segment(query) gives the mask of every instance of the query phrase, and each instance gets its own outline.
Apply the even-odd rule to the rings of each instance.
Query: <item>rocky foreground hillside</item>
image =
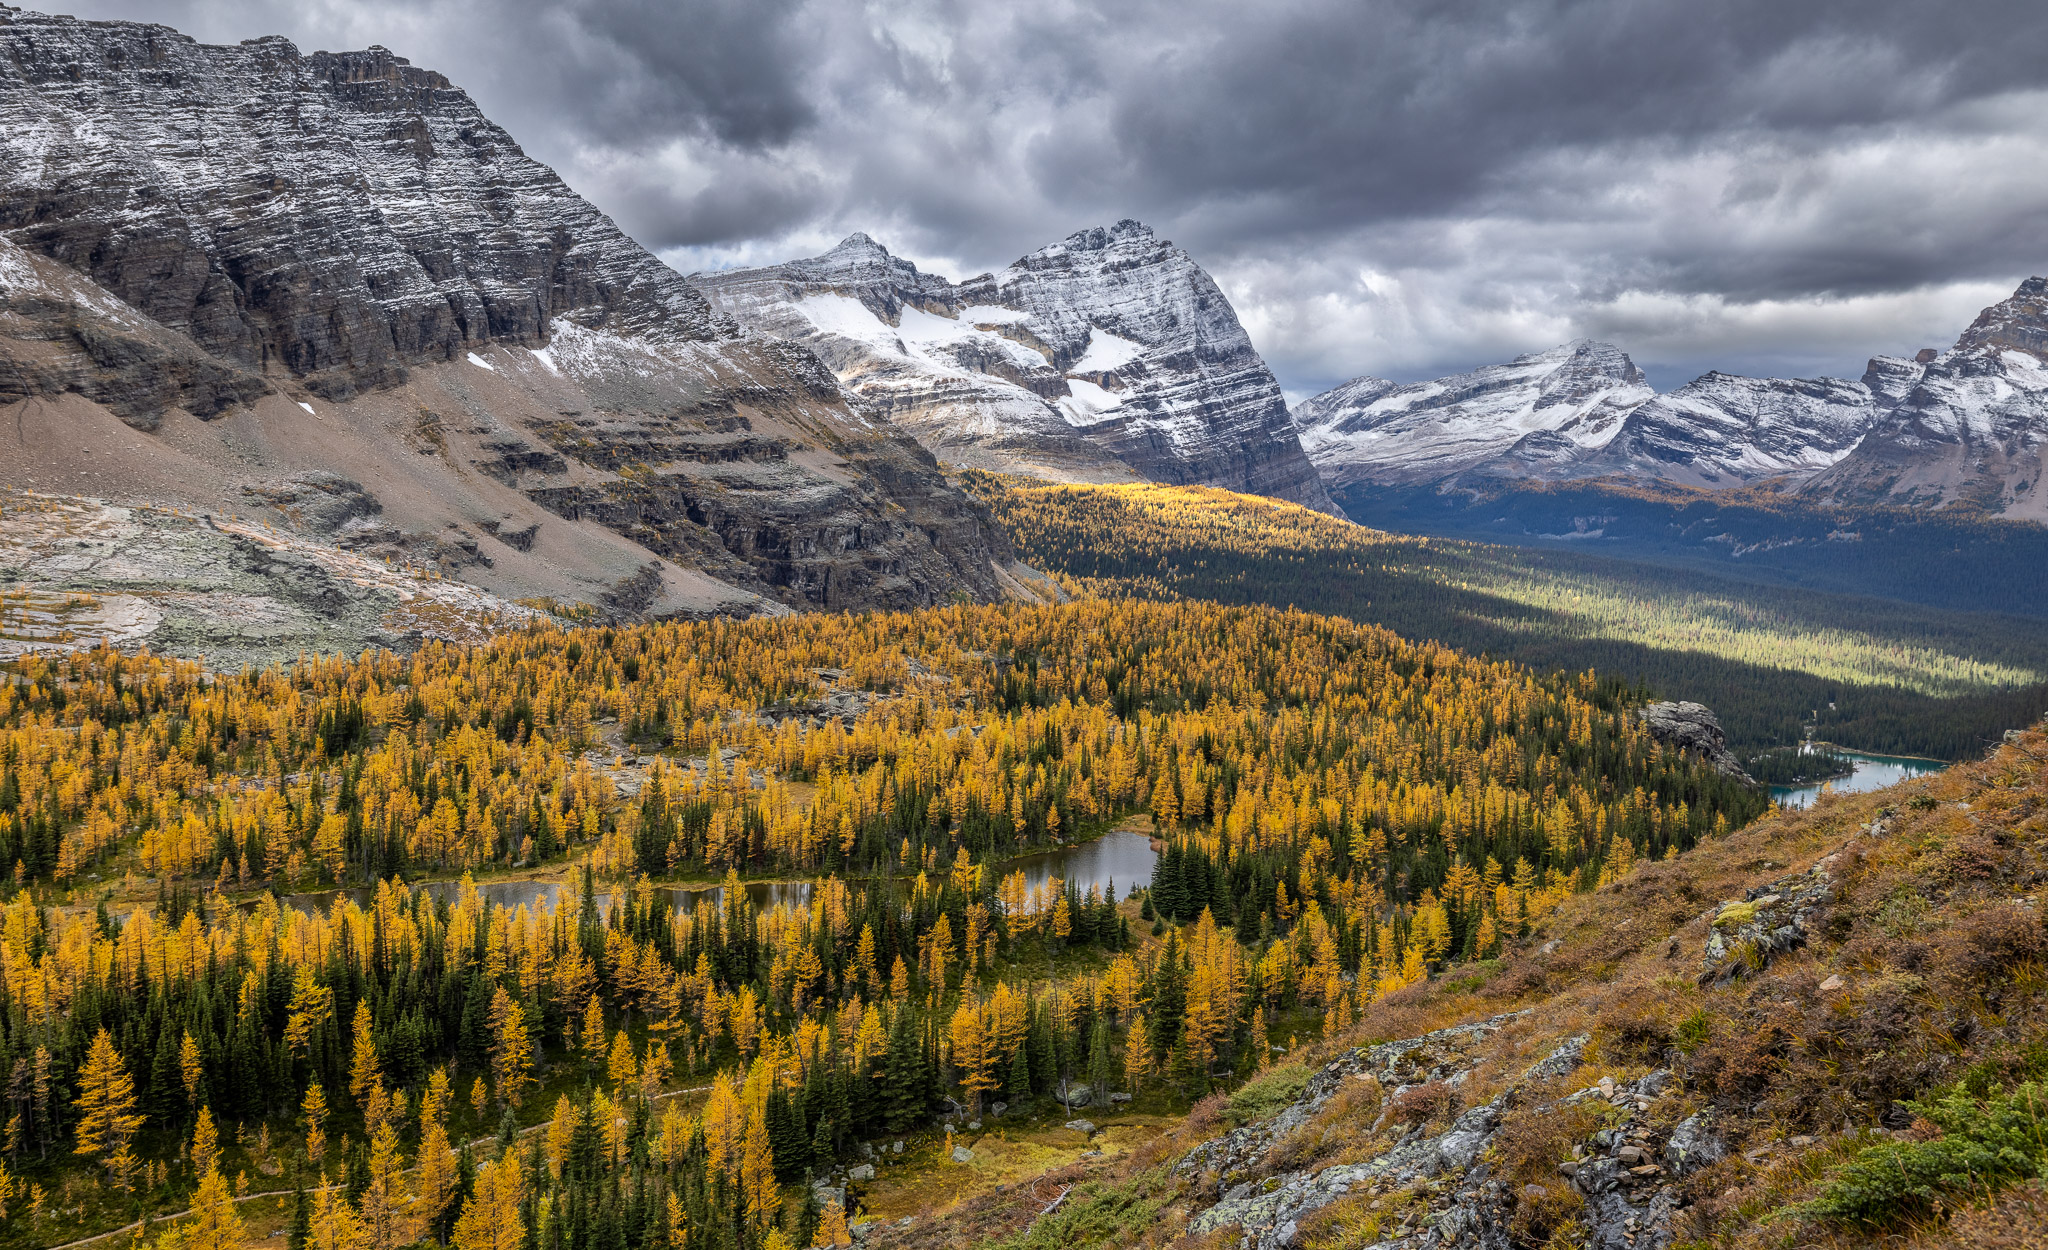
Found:
[[[1336,511],[1287,416],[1279,385],[1252,345],[1224,294],[1189,254],[1135,220],[1073,234],[994,272],[955,283],[921,271],[861,233],[822,256],[764,268],[697,274],[690,279],[720,311],[751,327],[813,348],[861,402],[905,429],[946,462],[974,469],[1023,472],[1060,480],[1112,481],[1139,478],[1171,484],[1214,485]]]
[[[2048,733],[2038,726],[1946,774],[1778,815],[1576,898],[1501,960],[1462,967],[1374,1003],[1355,1028],[1198,1105],[1183,1126],[1117,1160],[1085,1161],[1021,1187],[977,1197],[943,1219],[864,1228],[869,1245],[1368,1247],[1597,1247],[1601,1250],[1811,1245],[2040,1246],[2048,1235],[2048,1202],[2035,1179],[2048,1155],[2040,1118],[2048,1108],[2048,931],[2039,887],[2048,877]]]
[[[1456,376],[1404,385],[1364,376],[1303,402],[1292,411],[1304,447],[1340,502],[1348,490],[1447,485],[1484,490],[1506,483],[1616,477],[1716,490],[1765,482],[1788,484],[1816,500],[1842,504],[1962,505],[2015,519],[2048,518],[2042,459],[2048,418],[2048,279],[2032,278],[2007,300],[1985,310],[1949,351],[1924,350],[1914,359],[1873,356],[1861,378],[1761,379],[1711,372],[1668,394],[1656,394],[1627,355],[1611,344],[1581,341]]]
[[[1016,591],[1008,545],[910,437],[849,408],[830,373],[803,347],[747,334],[494,126],[459,87],[384,50],[306,54],[279,37],[206,47],[164,26],[53,17],[0,6],[0,412],[6,415],[0,486],[256,518],[350,551],[461,578],[507,599],[543,597],[594,604],[610,615],[915,606],[959,595],[991,600]]]

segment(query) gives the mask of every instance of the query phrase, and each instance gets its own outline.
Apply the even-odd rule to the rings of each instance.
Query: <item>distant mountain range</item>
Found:
[[[1947,352],[1924,351],[1914,360],[1872,357],[1862,379],[1760,379],[1712,372],[1669,394],[1657,394],[1625,353],[1611,344],[1582,340],[1456,376],[1404,385],[1364,376],[1303,402],[1291,413],[1305,449],[1339,501],[1376,488],[1489,488],[1515,482],[1624,478],[1711,489],[1772,482],[1817,501],[1849,505],[1879,503],[1932,508],[1959,505],[2015,519],[2048,519],[2048,491],[2042,483],[2042,448],[2048,423],[2048,280],[2032,278],[2007,300],[1988,308]]]
[[[459,87],[384,50],[305,54],[279,37],[208,47],[161,25],[54,18],[0,5],[0,438],[0,487],[247,518],[295,532],[295,540],[462,579],[504,601],[586,602],[612,617],[912,607],[955,599],[1033,598],[1047,591],[945,469],[966,466],[1059,479],[1213,485],[1379,519],[1394,495],[1607,479],[1710,489],[1770,482],[1810,500],[2048,518],[2040,445],[2048,428],[2048,281],[2033,279],[1982,315],[1947,352],[1874,360],[1860,381],[1705,377],[1660,396],[1620,348],[1587,340],[1423,384],[1359,378],[1290,410],[1221,289],[1188,253],[1134,220],[1084,230],[960,283],[924,272],[860,233],[820,257],[684,278],[638,245],[491,122]]]

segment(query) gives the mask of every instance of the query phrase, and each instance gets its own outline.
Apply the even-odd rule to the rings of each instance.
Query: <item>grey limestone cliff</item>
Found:
[[[304,53],[280,37],[209,47],[158,24],[83,21],[0,7],[0,391],[17,445],[0,483],[142,502],[268,507],[244,488],[306,472],[335,472],[378,502],[384,555],[432,565],[503,593],[639,603],[646,611],[721,610],[750,601],[772,607],[901,607],[1007,593],[1008,542],[909,436],[849,409],[833,375],[802,346],[749,335],[521,148],[456,85],[385,50]]]
[[[692,275],[714,306],[744,324],[812,346],[862,405],[912,432],[941,458],[965,466],[1097,480],[1137,477],[1174,484],[1211,484],[1336,511],[1292,428],[1278,384],[1258,355],[1221,290],[1187,253],[1134,220],[1075,233],[1000,270],[955,284],[922,272],[860,233],[823,256],[765,268]]]

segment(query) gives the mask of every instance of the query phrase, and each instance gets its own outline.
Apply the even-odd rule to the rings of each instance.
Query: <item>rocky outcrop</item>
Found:
[[[0,580],[10,587],[10,626],[0,641],[0,661],[30,651],[106,644],[203,657],[211,668],[225,672],[289,662],[301,654],[387,648],[403,653],[429,638],[471,643],[543,615],[464,584],[249,522],[83,499],[0,492],[6,523],[0,527]],[[277,487],[346,526],[362,503],[351,482],[311,481]]]
[[[811,346],[867,410],[908,430],[948,464],[1069,479],[1112,480],[1140,477],[1168,483],[1216,485],[1334,510],[1286,415],[1278,384],[1252,346],[1224,295],[1188,254],[1135,221],[1084,231],[1023,257],[1002,271],[955,284],[920,271],[861,233],[822,256],[765,268],[693,275],[691,281],[721,310],[745,325]]]
[[[277,37],[209,47],[162,26],[51,17],[0,6],[0,405],[13,404],[18,448],[0,463],[0,483],[215,510],[252,509],[308,534],[468,578],[507,596],[566,597],[654,614],[751,603],[760,608],[913,608],[951,598],[1004,599],[1026,578],[999,531],[903,431],[848,408],[835,377],[803,346],[745,333],[488,120],[459,87],[386,51],[304,53]],[[351,483],[380,504],[329,526],[331,481]],[[149,438],[124,440],[96,418],[102,411]],[[56,433],[56,443],[29,443],[31,424]]]
[[[1703,952],[1702,984],[1724,984],[1737,978],[1762,972],[1777,955],[1802,947],[1824,918],[1835,892],[1835,880],[1831,870],[1834,857],[1830,855],[1812,868],[1748,890],[1742,899],[1727,900],[1708,913],[1709,929]]]
[[[1727,1146],[1708,1114],[1693,1115],[1664,1133],[1651,1113],[1679,1089],[1673,1074],[1660,1068],[1625,1084],[1606,1078],[1557,1100],[1531,1104],[1532,1092],[1568,1077],[1580,1064],[1588,1036],[1569,1036],[1493,1098],[1464,1109],[1432,1128],[1413,1124],[1386,1145],[1380,1134],[1404,1092],[1431,1080],[1454,1093],[1478,1070],[1495,1035],[1526,1013],[1511,1014],[1353,1051],[1318,1071],[1298,1099],[1266,1123],[1247,1126],[1194,1148],[1175,1167],[1178,1174],[1211,1179],[1219,1199],[1189,1222],[1191,1235],[1235,1229],[1242,1250],[1278,1250],[1298,1244],[1304,1222],[1327,1205],[1349,1198],[1385,1203],[1375,1248],[1508,1250],[1510,1219],[1525,1194],[1512,1191],[1488,1154],[1508,1110],[1528,1105],[1540,1112],[1578,1104],[1598,1104],[1602,1127],[1577,1145],[1552,1183],[1574,1186],[1584,1203],[1581,1218],[1588,1245],[1604,1250],[1663,1250],[1673,1242],[1672,1217],[1679,1201],[1670,1181],[1725,1155]],[[1368,1129],[1358,1112],[1351,1153],[1369,1157],[1331,1166],[1265,1174],[1268,1154],[1316,1116],[1345,1082],[1370,1079],[1380,1092],[1380,1118]]]
[[[1725,775],[1750,781],[1739,760],[1727,747],[1725,732],[1713,712],[1702,704],[1681,701],[1652,703],[1641,709],[1639,716],[1654,739],[1665,745],[1693,752]]]
[[[1363,1190],[1388,1191],[1447,1174],[1461,1176],[1473,1169],[1507,1102],[1504,1096],[1467,1110],[1436,1134],[1414,1125],[1389,1147],[1366,1161],[1252,1177],[1271,1150],[1315,1117],[1347,1081],[1374,1081],[1382,1094],[1382,1114],[1405,1091],[1433,1080],[1459,1087],[1478,1064],[1477,1052],[1485,1042],[1522,1013],[1510,1014],[1354,1051],[1318,1070],[1295,1101],[1269,1121],[1246,1127],[1193,1149],[1174,1168],[1178,1174],[1213,1178],[1218,1201],[1190,1221],[1189,1233],[1199,1235],[1227,1228],[1241,1229],[1244,1250],[1276,1250],[1293,1244],[1302,1219],[1345,1196]],[[1577,1064],[1576,1046],[1566,1046],[1568,1068]],[[1484,1185],[1483,1167],[1476,1183]]]
[[[209,418],[269,393],[272,387],[258,374],[216,360],[183,335],[159,325],[63,265],[24,250],[0,234],[0,407],[75,393],[103,406],[132,428],[153,433],[166,411],[176,408]]]

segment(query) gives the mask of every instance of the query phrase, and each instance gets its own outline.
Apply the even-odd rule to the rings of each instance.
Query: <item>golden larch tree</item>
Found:
[[[524,1011],[501,984],[495,991],[489,1008],[490,1054],[493,1083],[500,1100],[513,1107],[518,1106],[528,1080],[531,1064],[530,1043],[525,1030]]]
[[[197,1118],[190,1148],[190,1157],[195,1171],[203,1175],[215,1167],[219,1156],[217,1129],[209,1109],[202,1107]]]
[[[484,1164],[477,1171],[477,1182],[455,1223],[455,1250],[519,1250],[526,1237],[526,1221],[520,1217],[520,1203],[526,1202],[526,1177],[520,1170],[516,1156],[509,1155],[493,1164]]]
[[[367,1185],[358,1203],[363,1226],[365,1250],[394,1250],[416,1239],[400,1177],[401,1169],[397,1133],[388,1121],[377,1127],[371,1142]]]
[[[382,1085],[378,1057],[374,1042],[372,1019],[367,1001],[358,1003],[354,1017],[351,1068],[350,1093],[360,1108],[368,1108],[372,1098],[372,1091]]]
[[[629,1039],[622,1029],[614,1035],[608,1058],[608,1078],[616,1088],[623,1089],[635,1079],[637,1067],[636,1058]]]
[[[996,1055],[980,1008],[976,1004],[966,1003],[957,1008],[951,1020],[950,1033],[953,1060],[962,1070],[962,1086],[969,1094],[973,1112],[979,1113],[981,1094],[1000,1085],[994,1073]]]
[[[842,1204],[834,1200],[824,1207],[813,1241],[813,1247],[847,1247],[853,1243]]]
[[[202,1178],[192,1201],[192,1220],[176,1230],[181,1250],[243,1250],[248,1244],[247,1230],[237,1213],[234,1197],[217,1168],[209,1167]]]
[[[186,1031],[183,1036],[179,1051],[179,1064],[182,1081],[189,1103],[195,1105],[199,1102],[201,1084],[204,1077],[204,1066],[201,1052],[190,1032]]]
[[[740,1183],[746,1215],[757,1231],[765,1228],[781,1208],[781,1197],[774,1174],[773,1156],[762,1107],[757,1105],[748,1109],[741,1154]]]
[[[360,1217],[339,1191],[327,1188],[324,1182],[314,1194],[305,1246],[307,1250],[364,1250],[365,1234]]]
[[[317,1165],[324,1156],[326,1142],[324,1124],[329,1113],[322,1086],[315,1082],[308,1087],[301,1109],[305,1122],[305,1146],[308,1159]]]
[[[80,1113],[75,1154],[100,1159],[116,1182],[126,1189],[135,1161],[129,1146],[146,1118],[137,1112],[135,1089],[106,1028],[98,1030],[79,1076],[79,1092],[74,1104]]]

